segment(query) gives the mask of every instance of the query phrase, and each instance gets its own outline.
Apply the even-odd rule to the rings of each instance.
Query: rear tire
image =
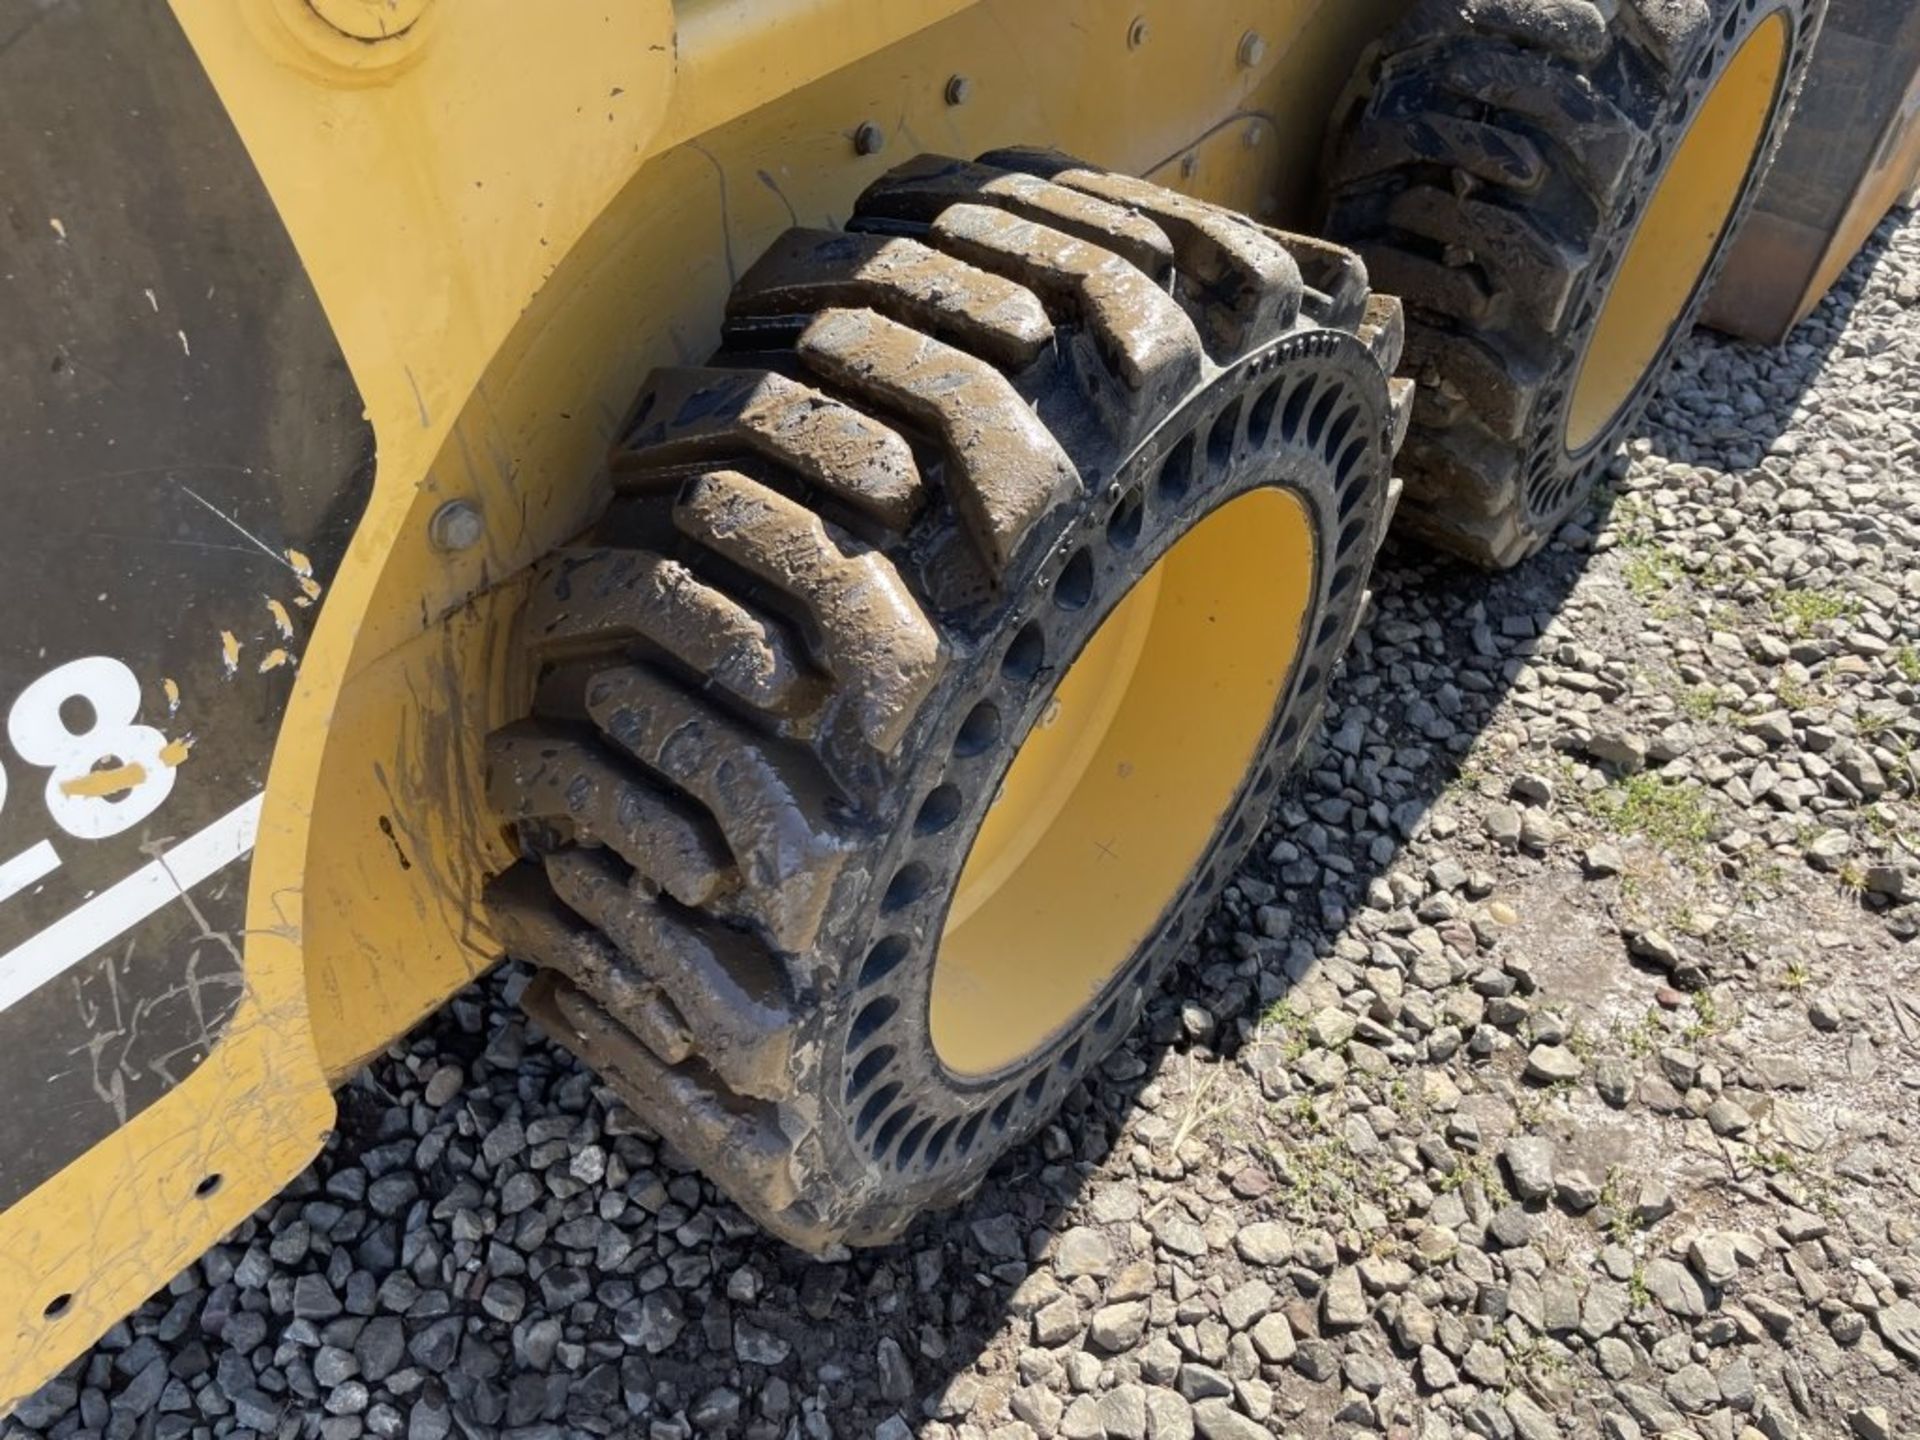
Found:
[[[1376,282],[1406,303],[1408,370],[1420,387],[1402,465],[1407,481],[1404,523],[1437,544],[1486,567],[1507,567],[1537,550],[1586,496],[1665,374],[1675,345],[1691,327],[1785,128],[1826,0],[1422,0],[1364,63],[1331,132],[1327,233],[1361,253]],[[1674,246],[1659,285],[1637,279],[1661,244],[1650,242],[1632,266],[1633,241],[1660,193],[1678,198],[1693,179],[1662,190],[1687,137],[1741,116],[1692,128],[1700,115],[1731,110],[1732,91],[1762,59],[1748,41],[1769,47],[1776,19],[1782,40],[1777,81],[1758,120],[1758,142],[1719,168],[1731,192],[1730,208],[1700,193],[1701,210],[1719,210],[1725,223]],[[1611,380],[1587,361],[1618,350]],[[1612,343],[1638,323],[1646,333]]]
[[[880,181],[859,201],[849,232],[788,231],[741,281],[730,301],[723,348],[708,367],[656,371],[611,457],[616,499],[593,531],[538,567],[518,637],[533,713],[490,739],[490,788],[526,859],[490,884],[488,906],[509,952],[541,967],[526,1006],[764,1226],[803,1248],[888,1241],[920,1210],[958,1200],[1119,1040],[1263,823],[1268,796],[1316,723],[1329,677],[1354,628],[1389,509],[1389,464],[1411,387],[1387,382],[1401,337],[1395,304],[1367,299],[1363,272],[1344,252],[1268,232],[1225,211],[1047,153],[1016,151],[973,165],[923,156]],[[1146,929],[1031,1046],[963,1065],[929,1020],[949,903],[989,807],[1072,662],[1136,583],[1224,506],[1260,490],[1288,497],[1309,541],[1297,615],[1254,616],[1276,685],[1180,871],[1153,900]],[[1191,698],[1194,737],[1221,698],[1202,687]]]

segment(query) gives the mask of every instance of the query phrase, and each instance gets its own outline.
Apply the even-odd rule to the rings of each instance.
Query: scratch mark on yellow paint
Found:
[[[221,641],[223,666],[226,674],[229,678],[237,673],[242,644],[231,630],[223,630],[220,637]]]
[[[417,380],[409,367],[403,367],[411,388],[416,403],[419,419],[423,429],[431,428],[431,420],[429,411]]]
[[[170,767],[176,768],[188,758],[196,740],[192,734],[169,741],[160,751],[158,757],[162,763]]]
[[[78,797],[108,797],[134,789],[146,780],[146,769],[134,761],[64,780],[59,784],[63,795]]]
[[[258,673],[266,673],[291,663],[292,657],[286,649],[276,647],[263,658],[258,667]]]
[[[162,684],[168,707],[169,716],[177,714],[181,699],[181,692],[178,684],[172,677],[163,677]]]
[[[278,633],[282,639],[292,640],[294,632],[290,617],[285,605],[278,598],[267,597],[266,604]]]

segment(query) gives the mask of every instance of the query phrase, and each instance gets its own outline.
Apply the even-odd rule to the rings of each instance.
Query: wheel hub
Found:
[[[1313,528],[1305,507],[1294,493],[1266,487],[1233,500],[1192,529],[1129,591],[1075,659],[1017,754],[963,867],[936,960],[928,1021],[941,1061],[959,1075],[992,1073],[1024,1058],[1086,1008],[1132,955],[1199,860],[1247,771],[1299,651],[1314,577]]]

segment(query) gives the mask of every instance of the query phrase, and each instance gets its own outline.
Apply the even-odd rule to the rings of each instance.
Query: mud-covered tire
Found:
[[[801,1247],[885,1242],[922,1209],[960,1199],[1119,1040],[1261,826],[1276,782],[1315,725],[1331,672],[1353,631],[1391,505],[1389,467],[1412,387],[1388,380],[1401,342],[1397,305],[1372,298],[1351,255],[1050,153],[1017,150],[970,164],[922,156],[865,193],[846,232],[791,230],[739,281],[711,364],[655,371],[622,429],[610,463],[616,497],[593,531],[538,566],[516,639],[533,713],[490,738],[490,793],[525,858],[489,886],[489,912],[509,953],[539,965],[526,1006],[763,1225]],[[1026,1059],[990,1076],[949,1074],[928,1039],[928,979],[949,897],[983,815],[1059,674],[1123,594],[1180,536],[1232,498],[1267,485],[1292,492],[1312,517],[1311,601],[1287,679],[1224,817],[1147,938],[1091,1003]]]
[[[1406,372],[1418,381],[1414,420],[1400,464],[1408,487],[1401,523],[1443,547],[1487,567],[1509,566],[1538,549],[1587,494],[1667,371],[1673,348],[1691,326],[1774,151],[1802,80],[1826,0],[1418,0],[1405,20],[1366,56],[1329,133],[1327,235],[1361,253],[1376,283],[1406,303]],[[1781,15],[1788,32],[1782,79],[1755,159],[1687,303],[1611,421],[1570,448],[1569,413],[1582,361],[1643,213],[1705,97],[1756,28]]]

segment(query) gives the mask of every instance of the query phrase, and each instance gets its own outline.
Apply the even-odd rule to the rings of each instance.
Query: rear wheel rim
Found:
[[[964,1077],[989,1075],[1028,1059],[1097,1002],[1179,893],[1232,807],[1286,691],[1313,602],[1314,527],[1303,501],[1291,491],[1263,487],[1238,496],[1194,526],[1128,592],[1071,663],[1019,750],[968,854],[949,909],[931,980],[928,1022],[934,1051],[951,1073]]]
[[[1780,10],[1755,27],[1715,83],[1679,143],[1639,221],[1583,353],[1566,414],[1564,442],[1568,454],[1579,454],[1599,442],[1624,412],[1688,308],[1722,243],[1744,188],[1760,158],[1781,91],[1792,38],[1786,13]]]

